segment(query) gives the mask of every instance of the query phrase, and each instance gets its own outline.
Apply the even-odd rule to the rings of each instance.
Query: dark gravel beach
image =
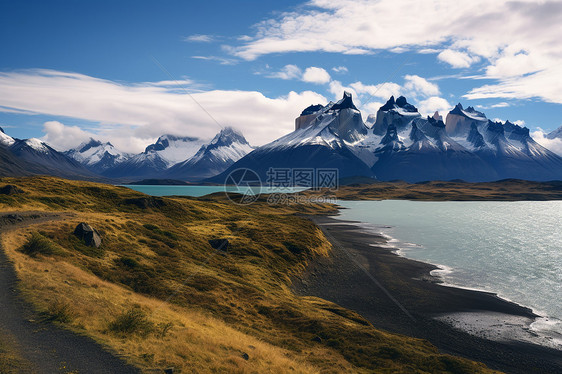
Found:
[[[333,245],[332,255],[328,258],[321,258],[312,263],[302,277],[293,281],[297,294],[324,298],[359,313],[378,328],[428,340],[444,352],[461,356],[486,363],[489,367],[511,373],[562,373],[562,352],[538,345],[520,342],[501,342],[484,339],[464,332],[434,318],[438,315],[459,312],[504,313],[506,317],[517,316],[535,318],[532,310],[504,300],[490,293],[439,285],[439,279],[429,275],[436,268],[432,265],[400,257],[384,246],[386,242],[384,237],[363,230],[351,222],[339,220],[329,217],[313,217],[312,219],[324,232]]]

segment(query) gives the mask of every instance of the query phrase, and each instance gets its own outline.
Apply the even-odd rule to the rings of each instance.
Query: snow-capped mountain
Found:
[[[548,134],[547,133],[546,138],[551,139],[555,139],[557,138],[562,139],[562,126],[559,127]]]
[[[363,175],[371,177],[372,173],[369,168],[355,153],[354,145],[364,139],[369,130],[362,121],[361,114],[354,104],[350,93],[345,92],[343,98],[336,103],[331,102],[325,106],[311,106],[305,109],[295,122],[295,131],[272,142],[256,149],[235,163],[223,173],[212,180],[217,181],[223,181],[230,171],[240,168],[248,168],[257,172],[265,183],[267,179],[267,173],[270,168],[338,168],[340,177]]]
[[[372,169],[377,178],[383,180],[402,180],[411,181],[465,179],[466,180],[497,179],[494,169],[477,156],[449,137],[441,116],[437,111],[432,117],[422,118],[418,110],[403,97],[399,97],[396,102],[392,96],[385,105],[381,107],[377,113],[377,121],[370,134],[359,144],[364,155],[373,155],[371,159],[362,158]]]
[[[253,149],[244,137],[240,132],[230,127],[226,127],[219,132],[209,143],[202,146],[194,156],[171,167],[165,174],[166,178],[186,180],[198,180],[214,176],[222,172],[241,158],[252,151]]]
[[[144,152],[133,156],[111,168],[104,170],[102,174],[109,177],[122,178],[159,178],[167,168],[194,156],[201,146],[205,144],[204,140],[193,137],[181,137],[167,134],[159,137],[156,143],[147,146]]]
[[[446,121],[446,129],[448,134],[452,136],[456,136],[460,135],[463,136],[470,131],[472,123],[478,126],[485,125],[488,121],[484,113],[477,111],[472,107],[464,109],[461,103],[459,103],[447,114]]]
[[[88,141],[81,144],[77,147],[63,153],[79,162],[94,172],[98,173],[102,173],[106,170],[112,168],[128,159],[130,155],[118,150],[109,142],[103,143],[90,137]]]
[[[460,103],[446,115],[446,123],[438,112],[424,119],[415,107],[402,96],[395,100],[393,96],[378,110],[375,121],[370,115],[371,129],[363,124],[360,113],[353,104],[350,94],[346,93],[341,101],[323,106],[309,106],[296,120],[295,131],[275,141],[258,148],[241,159],[212,181],[223,181],[230,171],[240,168],[254,169],[264,181],[270,168],[338,168],[340,177],[353,176],[374,176],[381,180],[405,180],[411,182],[460,179],[471,181],[487,181],[511,178],[538,180],[562,179],[562,158],[541,146],[530,137],[528,129],[509,122],[501,123],[488,120],[485,115],[471,107],[464,109]]]
[[[95,179],[96,175],[88,170],[78,162],[62,153],[57,151],[39,139],[33,138],[21,140],[15,138],[13,144],[8,148],[11,153],[20,160],[28,164],[33,166],[30,171],[36,174],[46,174],[70,178],[91,179]]]

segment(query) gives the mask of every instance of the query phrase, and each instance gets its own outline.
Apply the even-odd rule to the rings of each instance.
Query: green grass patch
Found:
[[[24,245],[20,248],[21,252],[32,257],[37,257],[38,255],[51,256],[63,253],[62,252],[61,249],[50,240],[44,236],[37,232],[34,232]]]

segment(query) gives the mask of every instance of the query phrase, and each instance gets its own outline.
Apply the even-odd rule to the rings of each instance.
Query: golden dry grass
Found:
[[[220,198],[193,199],[185,198],[152,198],[124,188],[43,177],[6,179],[1,182],[18,185],[26,194],[0,198],[0,211],[27,210],[70,212],[75,214],[61,221],[43,223],[2,234],[3,246],[15,264],[24,294],[44,314],[72,329],[88,335],[125,357],[133,364],[147,371],[154,368],[174,367],[181,372],[275,373],[360,372],[455,372],[460,373],[491,372],[481,364],[441,354],[428,342],[377,330],[358,315],[322,299],[296,296],[290,290],[291,277],[301,272],[313,257],[329,255],[330,245],[319,229],[297,214],[331,211],[331,206],[312,206],[276,207],[259,202],[249,207],[235,206]],[[119,333],[110,330],[117,317],[130,310],[143,311],[148,328],[137,332]],[[89,223],[103,234],[103,244],[99,251],[86,247],[72,235],[73,228],[81,221]],[[59,249],[52,255],[31,257],[19,251],[33,232],[38,232]],[[227,256],[212,249],[207,240],[212,238],[228,238],[232,245]],[[136,199],[144,199],[140,208]]]

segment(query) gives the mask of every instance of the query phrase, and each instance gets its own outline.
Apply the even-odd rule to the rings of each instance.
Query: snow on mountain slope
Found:
[[[144,152],[130,157],[114,166],[103,171],[102,174],[109,177],[120,178],[160,178],[165,170],[177,163],[183,161],[192,157],[206,141],[193,137],[183,137],[167,134],[159,137],[155,143],[147,146]]]
[[[6,134],[5,134],[4,130],[0,127],[0,145],[3,146],[8,147],[14,144],[15,142],[14,138]]]
[[[562,126],[559,127],[548,134],[547,133],[546,138],[551,139],[562,139]]]
[[[186,160],[171,167],[164,175],[168,178],[187,180],[196,180],[214,176],[222,172],[254,149],[247,141],[240,132],[230,127],[223,129],[212,139],[210,143],[202,146],[194,156]]]
[[[67,156],[71,157],[95,172],[100,173],[121,163],[128,159],[131,155],[117,150],[110,142],[103,143],[97,140],[90,138],[88,141],[81,144],[75,148],[64,152]]]
[[[41,140],[34,138],[22,140],[17,139],[9,148],[11,153],[21,160],[41,168],[39,173],[43,173],[53,175],[70,178],[91,179],[95,179],[96,175],[91,172],[78,162],[62,153],[55,150]]]
[[[166,134],[158,138],[157,142],[148,146],[145,150],[144,154],[157,153],[163,161],[167,163],[167,166],[171,166],[179,162],[181,162],[193,156],[198,151],[200,147],[206,143],[205,140],[194,137],[183,137]]]
[[[315,111],[303,113],[301,117],[308,116],[305,121],[296,120],[296,130],[272,142],[258,148],[241,159],[212,181],[222,182],[230,171],[240,168],[249,168],[259,174],[263,181],[267,181],[267,173],[270,168],[280,168],[284,169],[299,168],[329,168],[338,169],[340,177],[362,175],[371,176],[372,174],[368,167],[356,154],[357,150],[355,145],[362,141],[368,134],[369,130],[362,121],[361,114],[354,104],[350,93],[345,92],[342,99],[336,103],[332,103],[320,108],[314,107]]]
[[[421,116],[416,107],[408,103],[405,97],[401,96],[395,100],[393,95],[377,112],[376,120],[372,128],[375,135],[384,135],[386,132],[389,125],[393,124],[396,128],[399,133],[412,121],[417,118],[420,118]]]
[[[471,124],[474,123],[480,127],[486,124],[488,120],[484,114],[484,113],[477,111],[472,107],[464,109],[461,103],[459,103],[447,114],[445,123],[447,133],[451,136],[466,136],[469,132],[471,128]]]

